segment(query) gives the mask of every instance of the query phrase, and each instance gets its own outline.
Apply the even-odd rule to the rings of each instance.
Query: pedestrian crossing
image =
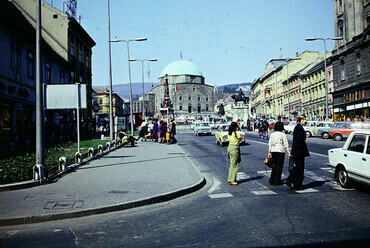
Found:
[[[212,199],[229,198],[240,194],[248,196],[269,196],[285,194],[288,192],[295,192],[299,194],[310,194],[314,193],[327,192],[331,189],[342,191],[355,190],[342,188],[338,182],[334,179],[332,170],[328,167],[324,167],[314,171],[305,169],[305,179],[303,185],[305,190],[291,191],[285,186],[272,186],[268,185],[268,180],[272,170],[261,170],[254,173],[238,172],[236,180],[240,182],[240,186],[230,186],[231,192],[224,192],[225,188],[224,184],[228,182],[221,182],[214,177],[212,186],[208,192],[208,196]],[[243,187],[243,192],[233,190],[243,186],[243,184],[248,187]],[[283,173],[282,176],[283,179],[288,176]]]

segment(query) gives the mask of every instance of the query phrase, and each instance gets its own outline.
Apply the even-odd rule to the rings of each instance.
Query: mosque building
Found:
[[[161,115],[165,109],[172,109],[177,116],[197,115],[198,116],[208,116],[213,115],[214,103],[214,86],[205,84],[205,79],[201,71],[197,65],[190,61],[184,60],[177,60],[167,65],[163,70],[158,79],[158,85],[152,89],[151,93],[155,96],[154,106],[155,104],[155,116]]]

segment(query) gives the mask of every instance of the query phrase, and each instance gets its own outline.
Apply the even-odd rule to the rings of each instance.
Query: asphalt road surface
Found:
[[[306,190],[298,191],[291,190],[284,185],[271,187],[268,182],[269,171],[265,171],[263,161],[267,154],[267,141],[259,139],[255,134],[247,133],[247,144],[241,147],[242,158],[237,179],[242,182],[236,186],[227,185],[227,177],[229,162],[227,155],[227,147],[220,147],[216,144],[214,135],[197,137],[190,131],[181,131],[177,136],[178,144],[184,152],[207,179],[207,185],[199,191],[169,202],[101,215],[30,225],[15,226],[0,228],[0,247],[174,247],[368,247],[370,239],[370,187],[358,184],[348,190],[343,190],[333,178],[333,174],[326,165],[328,148],[340,147],[345,143],[317,138],[308,138],[308,146],[312,156],[306,159],[305,179],[303,185]],[[288,176],[287,157],[282,179]],[[291,134],[288,139],[291,145]]]

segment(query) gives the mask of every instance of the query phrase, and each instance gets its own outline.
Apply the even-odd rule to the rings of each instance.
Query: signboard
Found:
[[[87,103],[86,84],[54,84],[52,85],[46,85],[45,90],[45,98],[46,96],[45,105],[45,109],[76,109],[78,105],[81,108],[87,108]]]

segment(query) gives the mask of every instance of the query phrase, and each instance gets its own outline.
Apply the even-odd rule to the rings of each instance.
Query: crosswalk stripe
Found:
[[[233,197],[233,195],[229,193],[221,193],[217,194],[209,194],[209,197],[213,199],[224,198]]]

